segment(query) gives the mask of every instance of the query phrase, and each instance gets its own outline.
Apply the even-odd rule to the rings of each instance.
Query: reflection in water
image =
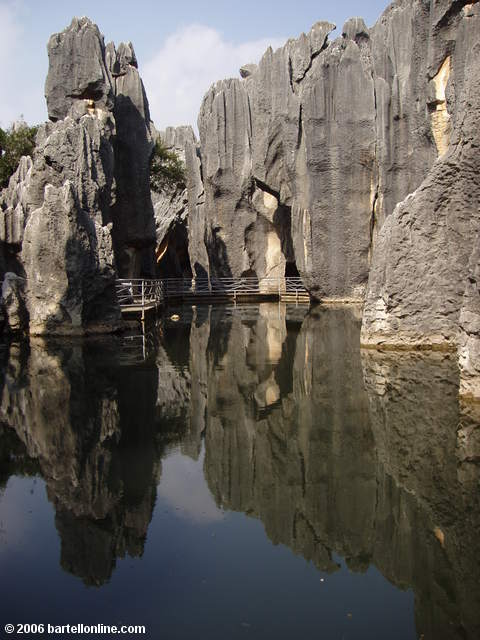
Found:
[[[372,425],[379,462],[379,513],[386,526],[380,541],[391,541],[393,550],[402,555],[396,561],[388,546],[374,561],[388,578],[415,588],[417,627],[429,638],[478,637],[480,630],[480,546],[477,533],[480,529],[479,478],[479,415],[475,415],[475,407],[458,406],[458,371],[452,357],[439,354],[396,354],[365,351],[363,355],[365,379],[371,407]]]
[[[56,515],[55,522],[61,541],[61,566],[91,585],[109,582],[117,557],[142,555],[157,498],[197,525],[222,520],[224,512],[239,511],[259,519],[273,544],[282,543],[326,573],[338,572],[340,555],[353,572],[362,573],[374,564],[390,582],[402,589],[414,589],[417,634],[429,638],[475,638],[480,634],[479,541],[480,511],[478,501],[480,438],[478,407],[458,405],[458,372],[448,355],[359,351],[360,312],[354,308],[289,309],[277,304],[232,308],[206,307],[178,310],[179,322],[164,317],[161,327],[138,358],[117,339],[70,344],[33,341],[29,346],[13,344],[0,354],[5,360],[0,411],[0,491],[11,475],[43,475]]]
[[[12,344],[4,381],[1,403],[1,411],[4,422],[13,428],[31,458],[36,460],[47,485],[48,495],[56,510],[55,523],[61,539],[61,564],[68,571],[83,578],[87,584],[101,585],[109,579],[117,557],[141,555],[155,500],[155,491],[161,475],[161,457],[165,446],[170,440],[181,436],[181,431],[173,433],[158,426],[165,414],[180,418],[183,408],[182,388],[172,388],[168,374],[160,387],[158,368],[155,361],[125,368],[115,366],[117,343],[52,343],[36,340],[27,345]]]

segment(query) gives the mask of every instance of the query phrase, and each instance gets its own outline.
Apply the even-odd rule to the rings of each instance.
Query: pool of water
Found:
[[[479,496],[480,408],[458,402],[458,374],[454,358],[446,354],[385,353],[359,349],[360,311],[353,308],[311,309],[267,303],[240,307],[171,308],[147,334],[82,341],[31,340],[29,344],[11,342],[0,347],[0,567],[3,588],[0,603],[0,638],[5,624],[144,625],[144,637],[165,639],[216,638],[431,639],[480,637],[480,517]]]

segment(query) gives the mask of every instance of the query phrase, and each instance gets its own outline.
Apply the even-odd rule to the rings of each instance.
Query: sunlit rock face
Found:
[[[468,277],[460,317],[460,331],[458,341],[458,351],[460,371],[460,394],[465,399],[478,401],[480,397],[480,280],[480,246],[477,238],[469,260]]]
[[[2,193],[2,213],[6,260],[5,268],[26,279],[23,288],[25,294],[23,302],[27,310],[30,324],[25,321],[21,327],[13,326],[9,328],[28,328],[32,334],[59,333],[78,334],[110,331],[120,324],[120,315],[114,292],[115,269],[111,233],[110,208],[114,161],[111,140],[114,130],[114,121],[108,112],[90,113],[86,110],[76,118],[68,117],[56,123],[46,123],[40,127],[33,159],[24,159],[10,181],[9,188]]]
[[[445,308],[446,322],[458,323],[459,295],[454,287],[465,283],[465,260],[470,248],[464,229],[474,215],[465,186],[472,185],[475,160],[455,150],[472,148],[476,133],[471,130],[479,103],[475,77],[469,71],[475,60],[478,6],[447,1],[431,5],[415,0],[393,2],[370,30],[359,17],[346,22],[338,39],[328,39],[335,26],[324,21],[276,51],[268,50],[258,65],[242,66],[241,79],[221,80],[211,87],[203,101],[198,119],[205,195],[205,241],[211,270],[220,275],[256,274],[259,280],[294,263],[311,294],[318,299],[364,299],[371,264],[380,278],[384,259],[390,264],[386,278],[399,267],[397,297],[412,298],[407,283],[400,289],[408,269],[411,280],[427,287],[428,279],[422,279],[423,264],[444,288],[444,296],[457,311],[456,321]],[[427,190],[416,214],[419,242],[406,238],[398,212],[379,239],[380,229],[399,203],[421,186],[424,179]],[[454,241],[458,233],[462,247],[453,268],[444,248]],[[434,294],[424,299],[425,325],[438,314]],[[276,198],[277,209],[269,216],[258,203],[261,192]],[[269,255],[273,233],[281,249],[271,261],[258,259],[259,254]],[[436,231],[428,221],[432,215],[448,216],[448,222]],[[442,203],[435,194],[443,193],[448,182],[451,195]],[[369,294],[379,298],[378,287],[372,279]],[[385,246],[384,234],[398,234]],[[453,284],[449,287],[443,273],[451,273]],[[443,237],[447,232],[453,224],[452,238]],[[466,123],[469,100],[473,107]],[[429,250],[420,243],[432,240]],[[397,264],[404,253],[408,262]]]
[[[155,237],[154,221],[149,184],[149,160],[153,146],[148,105],[131,44],[121,44],[117,52],[112,43],[106,47],[97,26],[87,18],[75,19],[67,29],[51,37],[48,45],[49,67],[45,90],[50,122],[40,126],[33,158],[23,158],[7,189],[0,194],[0,239],[3,243],[1,267],[3,273],[10,271],[26,279],[24,300],[29,316],[28,330],[33,334],[77,334],[110,332],[118,328],[121,319],[114,289],[114,280],[118,275],[137,276],[142,273],[153,274]]]
[[[115,126],[115,134],[111,140],[115,161],[112,169],[116,187],[111,202],[112,235],[117,269],[121,277],[136,277],[143,271],[152,273],[155,235],[149,180],[149,161],[153,146],[149,108],[144,88],[138,70],[138,64],[132,43],[120,43],[117,50],[113,43],[104,44],[104,40],[97,27],[87,18],[75,18],[67,29],[51,37],[48,47],[50,65],[45,88],[49,117],[55,121],[77,112],[85,107],[98,116],[102,111],[111,115]]]
[[[480,116],[478,53],[480,49],[480,8],[478,3],[472,4],[443,2],[432,5],[429,30],[430,47],[426,56],[426,77],[430,79],[427,105],[438,157],[429,172],[410,195],[400,202],[382,227],[375,246],[362,327],[362,343],[371,345],[460,347],[460,359],[465,376],[463,389],[468,393],[480,394],[476,369],[475,335],[478,329],[473,292],[475,288],[477,261],[477,237],[480,229],[478,173],[480,169],[478,120]]]

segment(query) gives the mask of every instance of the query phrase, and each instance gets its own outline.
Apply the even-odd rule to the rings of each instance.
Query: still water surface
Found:
[[[354,309],[313,310],[264,304],[246,307],[179,309],[177,322],[165,316],[148,340],[112,338],[83,342],[32,341],[29,345],[12,343],[1,348],[0,411],[0,630],[7,623],[146,625],[148,638],[269,639],[459,639],[480,637],[479,409],[458,403],[458,373],[453,359],[444,354],[395,354],[359,350],[360,313]]]

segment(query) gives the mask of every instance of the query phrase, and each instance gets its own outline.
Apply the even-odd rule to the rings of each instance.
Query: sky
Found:
[[[369,27],[373,24],[388,4],[387,0],[344,0],[337,2],[318,0],[278,0],[274,1],[248,0],[223,2],[219,0],[135,0],[123,1],[97,0],[0,0],[0,57],[2,69],[0,88],[0,127],[6,128],[21,116],[30,124],[42,123],[47,117],[44,95],[44,84],[48,68],[46,45],[51,34],[61,31],[68,26],[74,16],[87,16],[97,23],[107,42],[131,41],[134,46],[150,105],[151,116],[157,129],[184,124],[195,125],[202,99],[211,84],[219,79],[238,76],[238,69],[243,63],[258,62],[267,47],[279,48],[290,37],[297,37],[319,20],[327,20],[337,25],[337,29],[330,37],[341,36],[342,25],[348,17],[361,15]]]

